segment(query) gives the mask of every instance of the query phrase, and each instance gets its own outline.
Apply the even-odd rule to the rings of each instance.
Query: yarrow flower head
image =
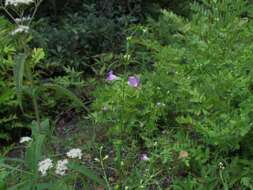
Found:
[[[53,163],[51,159],[48,158],[44,160],[39,162],[38,165],[38,171],[41,172],[42,176],[46,176],[47,175],[47,171],[53,167]]]
[[[32,17],[28,16],[27,17],[15,18],[15,22],[20,24],[21,23],[27,22],[31,20],[31,18]]]
[[[22,137],[19,142],[21,143],[25,143],[31,141],[33,139],[30,137]]]
[[[24,25],[19,25],[15,30],[11,32],[11,35],[15,35],[19,33],[28,33],[29,29],[29,27]]]
[[[77,148],[73,149],[69,150],[70,151],[65,154],[70,158],[76,158],[81,159],[82,157],[82,153],[81,149]]]
[[[130,76],[128,79],[128,85],[136,88],[139,87],[140,83],[140,79],[136,76]]]
[[[67,164],[68,164],[68,160],[66,159],[62,160],[57,161],[55,173],[58,175],[64,176],[66,173],[68,169]]]
[[[5,6],[11,5],[15,6],[24,5],[28,5],[34,2],[34,0],[6,0],[5,2]]]
[[[112,81],[117,80],[120,78],[112,73],[114,72],[112,71],[110,71],[107,76],[106,80],[108,81]]]

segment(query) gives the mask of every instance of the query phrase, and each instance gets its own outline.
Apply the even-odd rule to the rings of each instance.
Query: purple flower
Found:
[[[108,81],[113,81],[118,79],[120,78],[113,74],[113,70],[112,72],[111,70],[108,74],[107,78],[105,79]]]
[[[151,159],[146,155],[148,154],[145,153],[141,154],[140,159],[143,161],[149,161]]]
[[[134,87],[139,87],[140,83],[140,79],[136,76],[130,76],[128,79],[128,85]]]

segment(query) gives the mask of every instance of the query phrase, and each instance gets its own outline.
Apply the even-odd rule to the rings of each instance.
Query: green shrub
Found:
[[[18,102],[16,98],[15,85],[13,79],[12,73],[13,67],[13,62],[12,57],[15,52],[17,47],[13,42],[12,37],[8,35],[12,28],[10,24],[4,19],[0,17],[0,39],[2,43],[0,43],[0,59],[1,63],[0,70],[0,88],[2,89],[0,93],[0,113],[1,117],[0,122],[1,127],[0,132],[0,140],[14,140],[11,138],[16,136],[18,131],[14,132],[18,128],[23,128],[24,126],[20,119],[20,115],[17,110],[18,110]]]
[[[139,26],[134,29],[131,39],[130,49],[132,62],[137,62],[143,70],[139,73],[132,73],[128,72],[120,75],[121,80],[117,80],[105,85],[95,92],[97,98],[94,107],[96,111],[93,115],[97,122],[108,127],[112,142],[121,139],[123,149],[129,146],[134,139],[139,141],[140,149],[147,149],[152,156],[157,155],[156,160],[158,165],[150,163],[151,167],[160,168],[159,163],[164,162],[163,168],[173,167],[172,172],[163,175],[170,175],[172,179],[172,186],[176,189],[194,189],[203,187],[208,184],[210,189],[227,189],[236,188],[240,183],[244,188],[248,187],[252,178],[249,170],[239,171],[232,165],[236,163],[240,165],[241,159],[248,159],[242,154],[235,154],[241,151],[248,151],[252,142],[248,137],[252,132],[252,69],[251,64],[253,60],[252,31],[253,27],[252,20],[244,16],[252,12],[251,6],[245,1],[240,0],[236,1],[226,0],[222,1],[204,1],[200,4],[196,3],[192,5],[192,17],[188,20],[168,11],[164,11],[161,17],[157,20],[150,19],[148,26]],[[141,85],[138,89],[127,86],[127,75],[133,75],[138,74],[141,80]],[[180,151],[186,150],[189,154],[182,164],[177,157]],[[223,171],[223,166],[218,166],[220,162],[224,163],[229,169]],[[158,142],[157,148],[150,146],[154,141]],[[237,162],[232,153],[241,158]],[[236,171],[240,173],[239,177],[233,176]],[[171,139],[167,147],[164,141]],[[169,134],[162,138],[162,133]],[[180,142],[182,138],[186,142]]]

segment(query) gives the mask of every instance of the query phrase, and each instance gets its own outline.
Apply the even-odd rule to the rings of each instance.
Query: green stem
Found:
[[[222,173],[221,169],[219,172],[220,176],[224,189],[224,190],[228,190],[229,189],[227,184],[224,179]]]
[[[111,189],[108,179],[107,174],[106,174],[103,162],[102,151],[103,148],[101,146],[100,151],[100,163],[103,171],[104,177],[108,190],[112,190]]]
[[[34,108],[36,119],[39,130],[40,131],[41,131],[40,116],[38,103],[36,95],[34,91],[33,91],[31,97],[32,95],[32,100]],[[31,88],[34,90],[35,88],[33,79],[30,68],[28,68],[28,79],[30,80],[31,84]]]
[[[6,13],[15,23],[16,25],[17,23],[15,19],[12,14],[7,10],[9,9],[7,9],[2,5],[1,4],[0,9],[3,9]]]
[[[34,89],[35,91],[35,87],[33,78],[31,68],[30,69],[29,64],[26,64],[27,73],[28,79],[31,83],[31,89],[33,90],[31,95],[32,99],[33,107],[34,107],[35,115],[39,131],[41,131],[40,116],[38,103],[36,95]],[[28,48],[25,46],[27,45],[23,42],[26,40],[22,39],[24,40],[21,40],[21,44],[23,45],[24,50],[27,54],[27,56],[29,51]]]
[[[37,13],[38,9],[38,8],[42,2],[44,0],[38,0],[40,1],[36,1],[34,10],[32,14],[31,18],[28,24],[29,27],[31,23],[34,18],[36,13]]]

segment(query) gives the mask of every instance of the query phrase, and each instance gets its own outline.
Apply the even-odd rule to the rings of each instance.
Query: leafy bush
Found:
[[[59,1],[55,0],[50,3],[46,1],[45,5],[48,5],[51,9],[53,4],[54,9],[59,9],[58,14],[50,14],[51,10],[44,10],[40,13],[48,12],[49,16],[44,18],[43,22],[37,24],[40,36],[41,37],[35,39],[35,44],[39,44],[47,51],[48,57],[47,65],[52,68],[55,68],[51,72],[56,75],[62,74],[62,66],[70,66],[76,69],[81,69],[88,73],[95,72],[96,75],[103,66],[97,60],[97,58],[103,58],[106,54],[113,55],[113,60],[117,60],[117,65],[114,67],[120,67],[121,65],[116,55],[125,51],[125,37],[129,26],[136,23],[145,22],[145,18],[150,15],[156,16],[160,14],[159,12],[160,6],[178,7],[186,7],[190,1],[186,1],[186,3],[178,2],[148,1],[107,1],[74,1]]]
[[[245,154],[235,154],[241,151],[245,151],[249,154],[249,148],[252,143],[248,138],[252,131],[252,70],[251,65],[253,58],[251,54],[253,46],[251,42],[253,25],[252,20],[242,15],[248,15],[252,10],[247,2],[239,0],[234,2],[227,0],[221,2],[217,1],[202,1],[202,5],[195,2],[192,6],[192,17],[189,21],[168,11],[163,11],[163,15],[157,20],[151,20],[147,26],[140,26],[134,29],[131,39],[130,49],[132,62],[138,62],[143,69],[141,73],[133,73],[139,75],[141,80],[141,86],[137,88],[128,87],[126,80],[126,73],[122,74],[121,79],[105,85],[95,92],[97,99],[94,105],[96,111],[93,115],[97,122],[107,126],[113,142],[120,139],[123,149],[130,146],[134,138],[139,142],[140,152],[143,148],[150,152],[154,161],[150,167],[160,168],[159,163],[165,163],[164,167],[173,172],[168,173],[164,170],[165,174],[161,176],[170,175],[172,181],[168,184],[177,189],[190,189],[203,188],[206,184],[210,185],[209,189],[225,189],[236,188],[240,183],[244,188],[248,187],[252,178],[249,170],[240,171],[233,166],[240,165],[246,159]],[[224,161],[229,169],[223,171]],[[241,158],[237,161],[233,154]],[[184,151],[185,156],[179,156]],[[233,175],[239,172],[239,177]],[[184,165],[179,161],[183,159]],[[169,138],[171,142],[165,142]],[[157,142],[155,147],[153,142]]]
[[[51,1],[55,15],[33,22],[28,21],[22,25],[16,20],[12,23],[4,19],[0,19],[0,61],[4,64],[0,65],[0,87],[5,90],[0,93],[0,114],[5,116],[0,119],[0,138],[18,141],[20,135],[13,134],[17,127],[25,127],[29,129],[26,137],[21,138],[18,145],[13,151],[11,146],[1,150],[0,163],[0,188],[25,189],[152,189],[252,189],[253,175],[251,158],[253,154],[252,143],[252,73],[253,49],[252,36],[253,26],[251,17],[253,5],[244,0],[154,1],[74,1]],[[16,10],[26,12],[38,10],[32,6],[42,1],[37,1],[33,4],[23,5]],[[94,89],[94,101],[91,106],[92,111],[86,108],[90,101],[90,91]],[[7,12],[11,6],[0,6],[12,18],[12,12]],[[159,6],[172,8],[173,12],[165,9],[158,13]],[[66,147],[81,147],[66,153]],[[99,76],[103,76],[110,70],[106,79],[99,81]],[[153,15],[143,24],[146,15]],[[89,79],[90,73],[95,73],[96,77]],[[86,99],[87,103],[78,98],[75,94]],[[69,14],[62,15],[67,10]]]
[[[0,123],[1,127],[0,132],[0,140],[12,140],[11,138],[16,136],[21,131],[15,130],[19,128],[24,127],[24,123],[21,122],[21,118],[18,109],[18,102],[16,98],[15,86],[12,75],[13,62],[12,57],[16,50],[17,46],[13,42],[12,38],[8,35],[11,30],[11,25],[7,21],[0,17],[0,39],[2,42],[0,45],[0,58],[1,62],[0,71],[0,88],[2,89],[0,95],[0,105],[1,109],[0,113],[2,117],[1,116]]]

